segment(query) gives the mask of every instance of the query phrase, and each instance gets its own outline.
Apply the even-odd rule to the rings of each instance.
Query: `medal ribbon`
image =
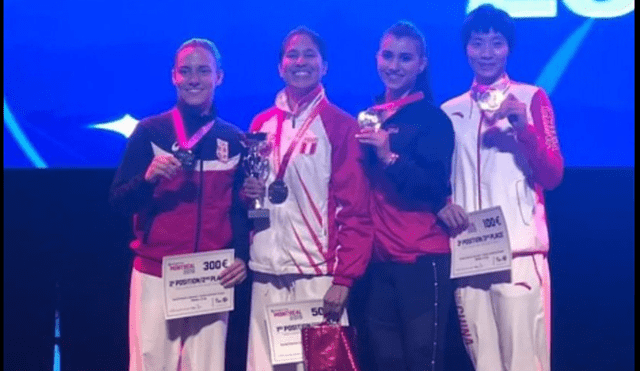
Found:
[[[409,104],[420,100],[424,98],[424,92],[420,91],[409,95],[403,98],[382,104],[376,105],[370,108],[372,110],[381,110],[379,111],[388,110],[392,110],[397,109]]]
[[[275,145],[275,163],[278,167],[278,171],[276,176],[276,180],[282,180],[287,166],[290,160],[294,150],[298,143],[316,118],[319,112],[327,103],[327,101],[323,94],[319,97],[319,101],[310,113],[297,132],[294,137],[281,161],[280,158],[280,147],[282,132],[282,127],[283,121],[278,123]]]
[[[178,141],[179,146],[184,149],[189,150],[195,146],[200,140],[203,136],[207,134],[214,124],[215,120],[210,121],[210,122],[203,126],[187,141],[184,126],[184,122],[180,113],[178,109],[174,108],[171,113],[172,115],[174,127]]]
[[[485,85],[479,84],[474,78],[471,88],[471,94],[473,99],[478,102],[485,93],[489,91],[501,91],[506,98],[506,93],[510,86],[510,79],[506,73],[499,77],[494,83],[490,85]]]

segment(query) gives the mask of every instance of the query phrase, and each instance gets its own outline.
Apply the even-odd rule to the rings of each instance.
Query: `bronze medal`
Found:
[[[192,151],[180,148],[179,150],[175,152],[175,156],[181,163],[183,167],[189,169],[193,167],[195,162],[195,156]]]
[[[277,179],[269,185],[268,189],[268,193],[269,201],[273,204],[280,204],[284,202],[287,198],[288,194],[288,188],[284,181],[280,179]]]

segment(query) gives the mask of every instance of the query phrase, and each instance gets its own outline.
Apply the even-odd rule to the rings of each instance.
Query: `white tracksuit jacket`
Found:
[[[496,206],[501,206],[507,225],[513,255],[541,252],[547,254],[549,243],[543,190],[553,188],[560,182],[563,172],[563,162],[556,134],[553,111],[546,93],[539,87],[510,81],[506,94],[510,93],[527,105],[528,130],[535,139],[526,143],[517,140],[515,131],[506,118],[489,125],[474,98],[471,90],[444,103],[442,107],[453,123],[456,143],[453,156],[451,181],[453,203],[460,205],[467,213]]]
[[[354,118],[327,101],[323,87],[319,86],[304,99],[298,111],[289,107],[284,90],[277,95],[275,106],[256,116],[249,131],[267,133],[267,139],[273,149],[269,157],[271,170],[266,182],[267,188],[274,180],[282,158],[296,134],[310,114],[314,114],[309,128],[298,143],[286,169],[283,179],[289,190],[288,197],[282,204],[274,205],[265,197],[264,207],[270,210],[270,227],[264,230],[256,231],[251,243],[249,267],[254,271],[275,275],[292,274],[319,275],[334,275],[334,283],[350,286],[356,278],[362,275],[370,259],[373,229],[368,207],[368,182],[362,166],[362,155],[360,146],[355,137],[359,129]]]

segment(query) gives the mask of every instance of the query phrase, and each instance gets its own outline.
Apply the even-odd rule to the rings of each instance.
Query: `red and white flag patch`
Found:
[[[216,153],[218,160],[225,163],[229,161],[229,146],[228,142],[217,138],[217,146]]]
[[[311,155],[315,154],[317,147],[318,143],[318,139],[315,137],[308,137],[304,139],[300,145],[300,154]]]

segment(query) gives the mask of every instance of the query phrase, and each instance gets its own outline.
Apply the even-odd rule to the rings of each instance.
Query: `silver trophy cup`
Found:
[[[247,149],[247,154],[244,159],[243,163],[243,167],[247,176],[255,178],[264,182],[269,175],[270,170],[268,157],[270,150],[269,145],[266,141],[266,133],[246,133],[243,141]],[[269,219],[269,210],[263,207],[263,200],[261,199],[254,199],[253,203],[248,211],[248,217],[251,219]]]

